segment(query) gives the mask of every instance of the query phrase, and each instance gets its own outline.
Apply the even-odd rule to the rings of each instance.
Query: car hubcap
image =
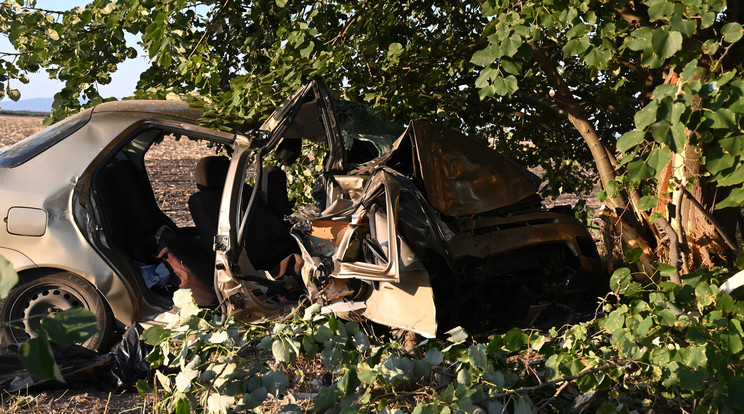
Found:
[[[37,286],[31,288],[15,303],[13,315],[15,319],[22,319],[26,337],[35,337],[41,325],[41,321],[48,316],[54,315],[65,310],[81,307],[85,307],[83,302],[74,291],[60,287],[54,286]],[[23,333],[15,332],[17,337]]]

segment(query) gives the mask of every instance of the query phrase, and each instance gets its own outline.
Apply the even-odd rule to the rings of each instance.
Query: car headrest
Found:
[[[275,150],[275,155],[278,162],[282,165],[290,165],[295,162],[301,153],[302,147],[302,143],[301,139],[293,138],[283,138],[281,142],[277,146]]]
[[[221,189],[224,185],[230,163],[230,160],[224,156],[210,156],[200,159],[197,165],[195,173],[195,179],[198,190]]]

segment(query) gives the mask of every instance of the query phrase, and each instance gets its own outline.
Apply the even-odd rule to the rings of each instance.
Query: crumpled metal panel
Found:
[[[480,143],[456,131],[420,122],[411,122],[408,129],[399,140],[404,139],[411,140],[416,171],[415,175],[422,179],[425,184],[428,201],[441,213],[447,216],[460,216],[477,214],[514,204],[536,193],[538,189],[529,178],[528,172],[504,156]],[[393,146],[398,150],[408,147],[397,142]]]

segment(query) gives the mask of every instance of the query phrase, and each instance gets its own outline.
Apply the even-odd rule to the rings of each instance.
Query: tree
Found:
[[[0,77],[10,98],[19,98],[11,85],[27,73],[44,69],[67,85],[56,96],[52,121],[80,108],[79,97],[91,105],[103,100],[95,85],[107,83],[117,64],[136,57],[136,50],[126,45],[125,34],[134,34],[147,54],[151,65],[140,77],[137,96],[162,98],[174,93],[205,107],[205,124],[241,130],[254,124],[305,78],[319,74],[348,100],[368,102],[399,123],[413,118],[446,124],[483,140],[491,138],[499,150],[529,166],[542,165],[550,182],[544,194],[588,189],[597,175],[604,189],[601,195],[616,215],[617,231],[633,254],[640,254],[648,272],[656,259],[670,263],[663,274],[674,276],[697,266],[729,263],[736,251],[734,232],[740,205],[744,200],[741,122],[744,83],[736,76],[742,68],[735,58],[742,45],[741,7],[721,1],[681,0],[612,1],[602,0],[507,1],[503,0],[464,3],[441,0],[312,2],[303,0],[221,1],[153,0],[94,1],[85,7],[66,11],[43,10],[9,0],[0,6],[0,31],[6,34],[19,52],[5,55]]]
[[[550,92],[540,97],[569,121],[582,137],[591,153],[604,189],[608,204],[619,212],[620,231],[628,245],[640,248],[645,256],[665,257],[674,268],[669,274],[678,281],[677,267],[687,272],[692,266],[726,264],[737,248],[734,241],[741,197],[740,160],[741,125],[742,81],[735,76],[741,69],[740,62],[732,58],[740,48],[742,10],[737,3],[727,8],[724,1],[617,1],[523,2],[516,4],[494,1],[483,4],[483,13],[492,17],[493,35],[487,30],[489,45],[476,53],[473,60],[484,67],[479,78],[483,95],[515,93],[522,81],[514,76],[513,60],[521,63],[520,73],[532,72],[540,82],[540,90]],[[602,131],[616,125],[615,114],[632,118],[634,125],[621,124],[621,130]],[[621,156],[620,162],[609,150],[616,145]],[[511,88],[504,92],[501,83]]]

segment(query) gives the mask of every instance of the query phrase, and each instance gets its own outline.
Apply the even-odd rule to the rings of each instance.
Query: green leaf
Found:
[[[63,377],[55,360],[45,331],[39,330],[37,336],[19,345],[18,350],[18,358],[26,370],[32,375],[40,379],[49,380],[54,379],[60,382],[65,382]]]
[[[641,210],[649,210],[655,207],[658,203],[658,197],[657,197],[653,195],[649,195],[647,196],[641,197],[639,201],[638,206]],[[627,251],[626,253],[626,259],[627,257]]]
[[[654,53],[662,59],[666,59],[672,56],[681,49],[683,38],[681,33],[677,31],[667,31],[663,29],[656,29],[652,37],[652,46]]]
[[[688,82],[699,75],[704,69],[697,67],[698,61],[699,60],[695,59],[686,64],[679,78],[684,82]]]
[[[674,3],[666,0],[648,0],[648,15],[651,21],[662,20],[674,14]]]
[[[370,348],[370,343],[367,334],[363,331],[360,330],[353,334],[353,342],[355,347],[359,352],[363,352]]]
[[[458,344],[463,342],[468,339],[468,334],[464,328],[458,326],[445,333],[447,336],[447,341],[451,343]]]
[[[516,34],[515,34],[505,39],[502,43],[501,48],[505,56],[511,57],[515,55],[519,49],[523,42],[522,37]]]
[[[284,8],[288,2],[288,0],[276,0],[277,7]]]
[[[659,324],[667,326],[673,326],[676,320],[676,315],[669,309],[656,309],[653,314],[658,318]]]
[[[332,337],[333,333],[330,328],[324,325],[320,325],[322,326],[319,326],[317,331],[313,336],[316,342],[320,343],[324,343],[330,339]]]
[[[328,328],[330,329],[331,333],[336,332],[339,330],[339,322],[335,314],[331,313],[329,316],[328,323]]]
[[[615,270],[611,276],[610,281],[610,286],[611,290],[616,291],[616,288],[618,293],[622,293],[629,285],[633,281],[630,270],[629,268],[623,267]],[[628,253],[626,251],[626,258],[628,257]]]
[[[631,36],[626,39],[624,44],[630,49],[636,51],[642,51],[651,48],[651,38],[653,33],[651,27],[643,27],[632,32]]]
[[[605,318],[603,327],[608,333],[612,333],[622,329],[625,323],[627,309],[626,305],[613,311]]]
[[[596,66],[602,68],[612,57],[612,53],[606,49],[593,46],[589,51],[584,57],[584,61],[589,67]]]
[[[732,408],[737,411],[744,410],[744,378],[737,373],[736,376],[730,379],[728,389],[728,396],[727,401]]]
[[[706,348],[703,346],[692,346],[686,348],[680,349],[680,353],[682,356],[682,362],[687,366],[691,368],[703,368],[707,366],[708,360],[706,353]]]
[[[497,69],[490,67],[486,67],[480,71],[478,78],[476,78],[475,85],[478,88],[486,88],[491,86],[490,80],[499,75],[499,71]]]
[[[742,38],[744,31],[740,23],[736,22],[731,22],[726,24],[722,27],[721,32],[723,35],[723,39],[725,42],[732,43],[736,42]]]
[[[300,56],[304,58],[308,58],[311,54],[314,49],[315,45],[314,42],[310,41],[307,46],[301,49],[300,50]]]
[[[729,207],[736,207],[740,206],[744,204],[744,188],[736,188],[731,191],[728,197],[716,204],[715,209],[721,209]]]
[[[414,378],[428,377],[431,373],[432,364],[428,360],[424,359],[417,359],[412,361],[414,368]]]
[[[515,76],[511,75],[506,77],[498,76],[492,79],[494,89],[495,93],[502,96],[506,95],[510,95],[515,92],[518,88],[517,80]]]
[[[588,36],[582,36],[582,37],[569,40],[563,48],[564,53],[569,56],[574,56],[579,55],[585,52],[589,48],[590,44],[590,40]]]
[[[164,327],[161,325],[154,325],[144,331],[142,335],[142,339],[149,345],[156,346],[169,339],[170,339],[173,334],[173,331]]]
[[[655,141],[660,143],[665,144],[669,141],[669,137],[671,134],[669,122],[663,120],[651,124],[651,133]]]
[[[251,410],[258,407],[265,401],[268,396],[268,390],[264,387],[260,387],[255,389],[249,393],[244,394],[241,399],[241,402],[246,409]],[[187,413],[191,413],[190,409]]]
[[[513,328],[503,335],[503,349],[508,352],[516,352],[522,349],[526,345],[528,341],[528,337],[521,329],[517,328]]]
[[[744,269],[744,250],[741,250],[737,255],[735,261],[735,265],[738,270],[740,270]]]
[[[677,86],[673,84],[661,84],[655,88],[652,94],[652,98],[656,100],[661,100],[666,97],[675,97],[678,90]]]
[[[679,154],[683,152],[688,138],[686,133],[684,124],[677,122],[672,125],[670,129],[671,134],[668,135],[668,139],[667,143],[672,151]]]
[[[16,89],[11,88],[7,88],[7,95],[10,99],[14,101],[18,101],[20,99],[21,95],[20,91]]]
[[[731,172],[727,173],[722,173],[718,175],[712,181],[718,182],[718,186],[733,186],[744,182],[744,164],[738,163],[735,168]]]
[[[684,366],[680,366],[678,371],[679,383],[680,388],[687,391],[702,391],[705,386],[705,382],[709,375],[707,369],[703,368],[695,369],[690,369]]]
[[[728,169],[734,166],[736,159],[731,154],[725,153],[721,147],[712,147],[707,152],[705,156],[705,165],[708,171],[714,174]]]
[[[498,47],[498,46],[491,44],[485,48],[477,51],[472,55],[470,62],[476,65],[484,67],[488,66],[496,60],[502,56]]]
[[[2,256],[0,254],[0,299],[6,298],[10,290],[17,284],[18,280],[18,276],[12,264]]]
[[[289,383],[289,379],[285,373],[281,371],[271,371],[261,376],[261,385],[266,388],[267,392],[271,394],[276,397],[283,393]]]
[[[303,316],[303,320],[308,321],[313,319],[314,315],[319,314],[321,311],[322,307],[319,303],[315,303],[305,309],[304,312]]]
[[[615,180],[613,180],[608,182],[605,189],[607,193],[607,195],[611,198],[616,198],[619,194],[622,189],[622,184]]]
[[[427,350],[425,358],[432,366],[436,366],[442,364],[443,360],[443,355],[441,351],[437,348],[429,348],[431,349]]]
[[[728,129],[735,130],[737,127],[736,114],[732,111],[726,108],[721,108],[715,111],[706,113],[707,118],[713,121],[709,128],[716,129]]]
[[[653,264],[653,266],[657,271],[659,271],[661,276],[667,277],[673,275],[677,270],[675,267],[665,263],[661,262],[657,262]]]
[[[42,325],[48,334],[51,341],[61,345],[67,345],[80,344],[93,335],[99,332],[96,316],[90,310],[83,308],[73,308],[58,313],[48,317],[42,321]]]
[[[639,144],[643,141],[645,136],[645,132],[635,130],[627,132],[618,138],[616,146],[618,152],[625,152]]]
[[[358,377],[363,383],[368,384],[372,384],[376,383],[377,379],[377,372],[374,370],[366,366],[362,366],[358,372]]]
[[[711,55],[715,54],[718,50],[719,48],[719,44],[716,40],[712,39],[708,39],[702,44],[701,49],[702,52],[707,55]]]
[[[136,384],[136,388],[138,393],[141,397],[146,398],[148,394],[150,394],[154,391],[147,381],[143,379],[139,379]]]
[[[289,349],[283,338],[278,338],[273,341],[272,346],[272,353],[276,361],[282,363],[287,363],[291,362],[291,354]]]
[[[684,36],[688,37],[692,36],[697,28],[697,24],[695,20],[685,19],[682,15],[678,14],[673,14],[670,20],[670,29],[680,31]]]
[[[645,160],[641,159],[636,159],[628,163],[627,168],[630,179],[636,182],[649,178],[653,177],[654,173],[654,169],[649,166]]]
[[[654,169],[656,178],[658,179],[664,167],[669,163],[672,158],[671,150],[667,147],[657,147],[650,152],[646,162]]]
[[[482,344],[475,344],[470,346],[468,350],[468,354],[469,362],[472,367],[476,368],[482,372],[486,370],[487,366],[487,356],[486,345]]]
[[[636,127],[637,131],[644,131],[646,128],[657,120],[658,103],[656,101],[652,101],[634,115],[634,120]]]
[[[528,396],[522,396],[515,402],[513,414],[531,414],[536,412]]]
[[[508,73],[515,75],[520,75],[521,73],[521,65],[509,59],[505,58],[503,58],[500,63],[501,63],[502,68]]]

